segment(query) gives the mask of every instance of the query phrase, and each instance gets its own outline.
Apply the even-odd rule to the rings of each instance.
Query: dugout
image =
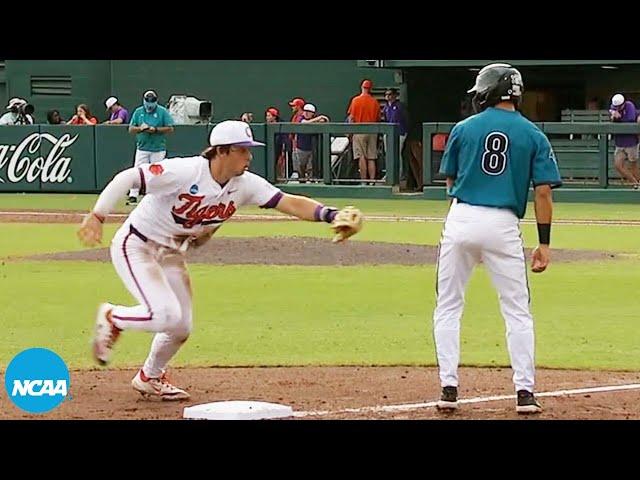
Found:
[[[464,117],[465,101],[469,99],[465,93],[473,84],[478,71],[484,65],[497,61],[502,61],[512,64],[521,71],[525,85],[525,95],[522,111],[530,119],[535,122],[561,121],[561,111],[567,109],[586,109],[590,100],[596,97],[600,108],[607,108],[612,95],[619,92],[640,105],[640,61],[618,60],[361,60],[357,64],[365,69],[388,69],[394,71],[396,82],[402,85],[403,100],[407,103],[411,116],[412,125],[417,126],[425,122],[455,122]]]

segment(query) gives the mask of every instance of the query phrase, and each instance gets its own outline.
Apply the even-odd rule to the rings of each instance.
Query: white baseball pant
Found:
[[[434,334],[441,386],[458,386],[458,369],[460,353],[460,319],[463,312],[465,288],[476,263],[482,262],[487,270],[498,293],[501,312],[506,324],[507,345],[513,370],[513,381],[517,390],[527,390],[533,392],[535,372],[534,359],[534,328],[529,306],[530,300],[525,257],[518,219],[514,213],[507,209],[492,208],[459,203],[454,200],[446,219],[439,248],[437,272],[437,300],[433,318]]]
[[[115,305],[112,311],[112,320],[117,327],[124,330],[133,329],[155,332],[150,352],[143,367],[145,375],[152,377],[161,376],[169,361],[187,339],[192,329],[192,295],[190,281],[183,254],[174,249],[167,248],[147,238],[126,222],[117,232],[111,243],[111,258],[115,269],[129,291],[139,303],[134,306]]]
[[[136,149],[135,156],[134,167],[137,167],[143,164],[147,163],[149,164],[162,161],[166,158],[166,151],[152,152]],[[129,197],[138,197],[139,193],[139,188],[134,188],[129,191]]]

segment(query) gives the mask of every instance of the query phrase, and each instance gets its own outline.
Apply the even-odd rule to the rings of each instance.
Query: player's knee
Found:
[[[171,330],[181,323],[182,317],[182,313],[180,305],[176,303],[168,303],[159,307],[154,313],[160,323],[163,325],[165,330],[169,331]]]
[[[177,340],[181,342],[185,342],[190,335],[192,329],[190,324],[181,323],[170,330],[168,333]]]
[[[513,315],[507,325],[508,331],[515,333],[524,333],[532,331],[534,327],[533,319],[532,316],[525,313],[518,315]]]

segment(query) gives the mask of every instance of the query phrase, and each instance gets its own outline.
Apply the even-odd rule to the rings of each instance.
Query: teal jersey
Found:
[[[162,127],[173,126],[174,122],[168,110],[164,107],[158,105],[153,113],[147,113],[143,106],[138,107],[134,112],[131,118],[130,126],[139,126],[145,123],[150,126],[155,127]],[[153,133],[141,132],[136,135],[136,146],[138,150],[152,152],[166,151],[166,134],[162,133]]]
[[[450,134],[443,157],[439,173],[455,179],[449,195],[463,202],[474,205],[511,209],[520,219],[525,215],[529,189],[531,185],[535,186],[547,184],[553,188],[561,186],[562,182],[553,150],[549,141],[542,131],[518,112],[491,107],[480,113],[470,117],[455,125]]]

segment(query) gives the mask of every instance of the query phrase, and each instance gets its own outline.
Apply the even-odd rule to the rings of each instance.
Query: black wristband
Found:
[[[550,240],[551,224],[544,224],[538,223],[537,226],[538,232],[539,244],[545,245],[549,245],[550,244]]]

